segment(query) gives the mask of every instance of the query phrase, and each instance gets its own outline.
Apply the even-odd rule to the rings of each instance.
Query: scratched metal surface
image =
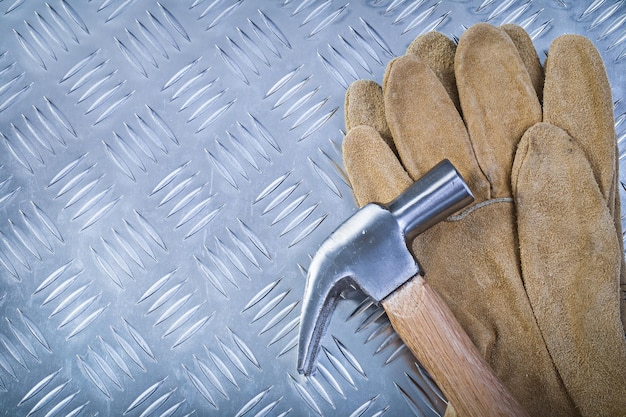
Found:
[[[432,1],[293,1],[56,0],[44,1],[0,0],[0,408],[6,416],[179,415],[437,415],[445,404],[393,332],[382,311],[354,292],[340,304],[324,342],[318,375],[307,379],[296,374],[295,357],[300,302],[309,259],[325,236],[355,208],[343,171],[340,152],[345,87],[356,78],[381,79],[385,64],[419,34],[434,28],[457,38],[467,26],[480,21],[514,22],[528,28],[543,56],[551,39],[564,32],[584,33],[595,42],[606,61],[613,88],[618,138],[625,137],[626,6],[621,1]]]

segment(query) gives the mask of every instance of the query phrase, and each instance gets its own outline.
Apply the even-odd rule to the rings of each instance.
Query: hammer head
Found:
[[[309,267],[302,309],[298,355],[298,371],[306,375],[313,373],[321,340],[340,293],[351,285],[358,287],[367,295],[378,303],[415,275],[421,272],[407,246],[407,239],[416,235],[469,204],[474,198],[460,175],[449,161],[444,160],[411,186],[395,200],[386,206],[375,204],[367,204],[336,229],[320,247]]]

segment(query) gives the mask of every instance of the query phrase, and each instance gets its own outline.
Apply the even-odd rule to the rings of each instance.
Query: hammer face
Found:
[[[309,268],[302,309],[299,349],[298,368],[301,373],[310,374],[319,348],[319,342],[328,323],[337,298],[344,289],[353,284],[378,303],[419,271],[419,267],[408,250],[404,234],[400,227],[396,218],[385,208],[376,204],[368,204],[362,208],[338,228],[322,245],[313,259]]]

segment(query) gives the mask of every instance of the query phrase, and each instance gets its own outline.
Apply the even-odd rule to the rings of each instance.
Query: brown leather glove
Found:
[[[620,282],[623,260],[615,138],[610,90],[601,58],[589,40],[572,34],[558,38],[551,45],[544,74],[529,37],[521,28],[510,25],[500,28],[478,23],[463,34],[457,47],[441,34],[431,33],[417,39],[405,55],[389,63],[382,88],[370,81],[356,81],[346,93],[346,124],[348,131],[343,145],[344,161],[358,204],[390,201],[441,159],[449,158],[465,178],[477,198],[473,207],[434,227],[414,240],[412,249],[422,265],[429,283],[440,293],[480,351],[521,404],[532,416],[619,415],[626,414],[626,342],[620,314],[624,315]]]

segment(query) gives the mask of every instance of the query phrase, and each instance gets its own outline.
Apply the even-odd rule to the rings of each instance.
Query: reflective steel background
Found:
[[[531,33],[543,58],[551,39],[567,31],[585,34],[593,40],[605,58],[613,87],[618,138],[625,136],[626,7],[623,0],[583,2],[568,0],[402,1],[335,1],[134,0],[50,1],[0,0],[0,397],[2,416],[181,415],[436,415],[445,404],[414,363],[382,313],[355,290],[339,306],[324,344],[318,375],[309,379],[297,375],[295,354],[301,295],[310,258],[326,235],[355,209],[341,163],[344,89],[357,78],[381,80],[385,65],[419,34],[434,29],[457,38],[465,28],[479,21],[520,23]]]

